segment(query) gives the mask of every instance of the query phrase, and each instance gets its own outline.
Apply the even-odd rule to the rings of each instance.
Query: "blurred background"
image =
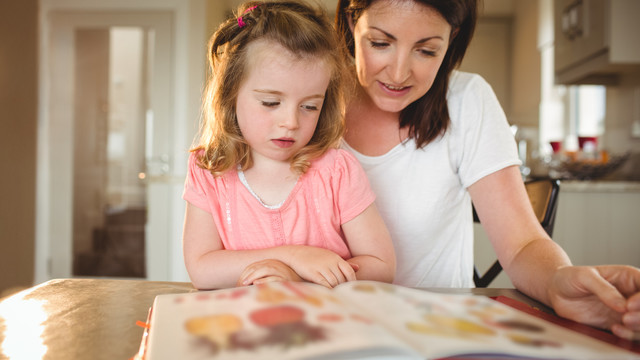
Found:
[[[25,0],[0,2],[0,280],[0,296],[54,278],[85,277],[144,278],[151,280],[188,281],[181,254],[181,237],[184,203],[181,198],[188,150],[198,129],[200,98],[207,72],[206,53],[207,39],[240,2],[228,0]],[[640,11],[640,2],[632,0],[485,0],[478,29],[461,69],[481,74],[493,86],[515,134],[523,164],[523,178],[554,176],[564,179],[554,239],[567,249],[575,264],[621,263],[640,266],[640,222],[636,221],[640,208],[640,44],[636,38],[640,26],[634,18]],[[581,177],[558,166],[571,162],[604,164],[625,154],[624,162],[602,174]],[[478,240],[477,258],[493,260],[490,248]],[[336,1],[320,1],[333,16]],[[494,286],[509,286],[508,279],[501,279]],[[479,240],[483,238],[482,228],[476,228]]]

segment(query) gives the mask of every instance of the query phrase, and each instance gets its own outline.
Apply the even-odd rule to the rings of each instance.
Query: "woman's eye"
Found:
[[[385,48],[389,46],[389,44],[388,42],[376,41],[372,41],[374,40],[370,41],[371,47],[376,48]]]
[[[316,111],[320,108],[316,105],[310,104],[304,104],[300,106],[305,110],[312,111]]]
[[[419,52],[423,55],[427,56],[432,57],[436,56],[436,51],[424,49],[419,49]]]

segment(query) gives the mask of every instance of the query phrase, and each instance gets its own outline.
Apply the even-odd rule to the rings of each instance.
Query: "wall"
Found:
[[[628,74],[622,77],[618,85],[607,87],[607,93],[605,123],[605,133],[602,138],[602,146],[613,154],[621,154],[627,152],[631,153],[630,159],[618,170],[611,176],[629,180],[640,181],[640,136],[634,135],[632,129],[635,122],[640,123],[640,73],[635,74]]]
[[[490,84],[507,116],[510,121],[512,93],[511,89],[512,85],[511,80],[512,57],[511,53],[512,43],[512,30],[513,26],[511,16],[483,16],[478,21],[473,39],[460,66],[459,70],[479,74]]]
[[[512,51],[513,60],[512,81],[513,96],[512,103],[512,115],[510,121],[520,127],[538,127],[541,92],[540,82],[541,76],[541,61],[537,46],[538,42],[538,1],[516,1],[514,12],[513,46]]]
[[[538,1],[508,1],[488,0],[484,3],[473,39],[460,69],[480,74],[491,84],[507,116],[509,123],[525,130],[525,136],[533,141],[537,138],[537,132],[541,94],[541,61],[537,46],[538,42]]]
[[[0,297],[5,290],[13,287],[30,286],[33,280],[35,232],[35,197],[36,135],[38,103],[37,92],[37,0],[0,1],[0,108],[2,112],[0,119],[0,164],[2,168],[0,180]]]

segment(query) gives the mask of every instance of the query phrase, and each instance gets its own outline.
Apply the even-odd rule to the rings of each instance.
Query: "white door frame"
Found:
[[[187,152],[198,120],[200,93],[205,72],[203,60],[206,52],[204,0],[114,0],[107,2],[99,0],[40,0],[40,46],[38,150],[35,283],[72,276],[72,150],[73,138],[71,122],[73,115],[69,106],[73,92],[73,83],[67,75],[56,72],[52,64],[67,61],[72,70],[73,58],[71,51],[57,52],[50,48],[50,43],[71,40],[52,36],[68,37],[72,31],[52,33],[52,25],[60,26],[59,20],[69,21],[69,29],[80,26],[142,26],[155,28],[157,36],[167,37],[166,42],[156,40],[156,47],[166,55],[164,70],[169,72],[150,80],[156,85],[170,90],[161,99],[155,99],[154,118],[165,124],[164,128],[155,129],[154,153],[168,161],[169,169],[163,173],[150,176],[148,187],[148,219],[145,245],[148,280],[188,281],[184,267],[180,243],[184,204],[180,197],[186,169]],[[51,86],[55,83],[57,87],[53,92]]]

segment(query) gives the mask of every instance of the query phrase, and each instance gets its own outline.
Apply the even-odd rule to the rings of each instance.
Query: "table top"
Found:
[[[196,291],[189,282],[166,282],[139,280],[95,279],[55,279],[22,291],[0,300],[0,359],[26,358],[31,359],[130,359],[138,352],[144,329],[136,324],[137,321],[145,322],[156,295]],[[551,313],[549,308],[514,289],[475,289],[427,289],[436,292],[472,294],[486,296],[505,296],[525,303]]]

